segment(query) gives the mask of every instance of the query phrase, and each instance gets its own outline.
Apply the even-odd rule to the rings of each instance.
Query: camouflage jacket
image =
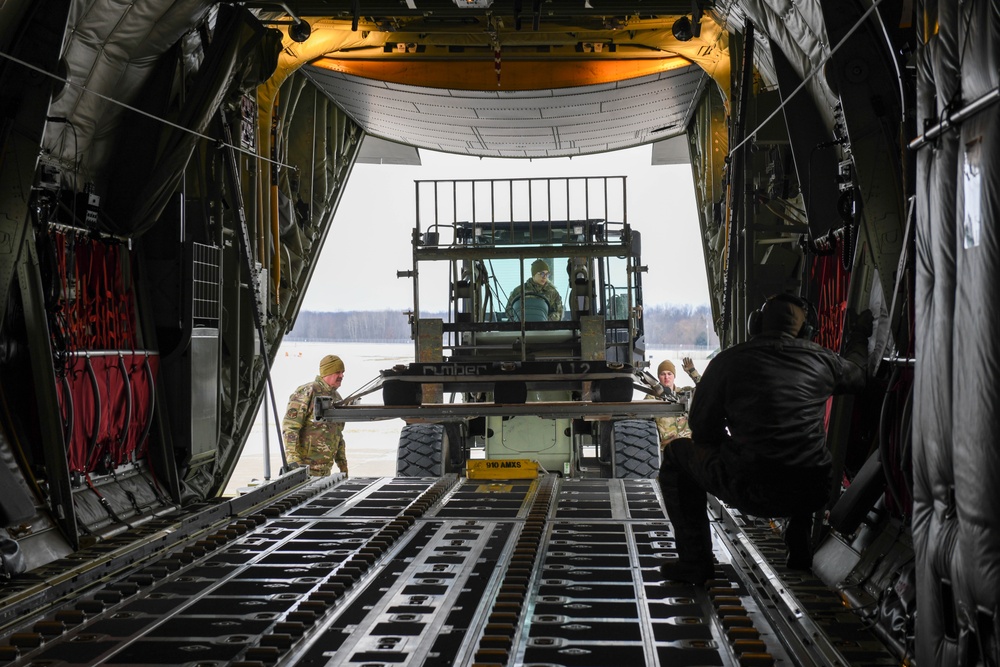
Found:
[[[512,290],[505,310],[509,318],[515,318],[515,303],[522,294],[535,295],[542,297],[549,304],[549,321],[562,321],[564,312],[564,304],[558,291],[551,283],[547,282],[543,285],[537,283],[530,277],[523,285],[517,287]]]
[[[342,473],[347,471],[347,464],[343,434],[344,422],[315,421],[313,413],[313,403],[316,396],[330,396],[336,401],[342,400],[337,390],[326,384],[321,377],[317,376],[314,381],[298,387],[290,396],[282,426],[282,432],[289,461],[301,463],[308,466],[312,475],[329,475],[333,462],[337,464]]]
[[[660,417],[655,418],[656,423],[659,434],[661,448],[667,443],[674,439],[682,437],[691,438],[691,431],[688,425],[688,417],[687,412],[668,416]],[[658,400],[655,396],[647,395],[645,400]],[[680,391],[688,391],[692,388],[681,388]],[[669,394],[671,390],[666,390]]]

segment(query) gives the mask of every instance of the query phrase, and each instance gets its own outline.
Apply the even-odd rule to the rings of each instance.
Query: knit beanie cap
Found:
[[[664,372],[664,371],[668,371],[676,375],[675,365],[669,360],[663,360],[659,365],[657,369],[657,375]]]
[[[319,375],[322,377],[345,371],[345,366],[341,358],[335,355],[326,355],[321,361],[319,367]]]
[[[549,267],[545,261],[540,258],[532,263],[531,268],[532,276],[540,272],[549,272]]]

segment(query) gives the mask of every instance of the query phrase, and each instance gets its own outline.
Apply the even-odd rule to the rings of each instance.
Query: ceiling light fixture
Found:
[[[306,22],[301,20],[297,22],[294,22],[289,26],[288,33],[292,40],[299,43],[307,41],[311,35],[311,26]]]
[[[288,25],[288,35],[293,41],[301,43],[309,39],[311,32],[311,26],[305,21],[300,18],[283,2],[274,3],[281,7],[291,19],[290,21],[283,20],[265,21],[261,21],[266,25]]]
[[[682,16],[675,21],[672,26],[671,31],[674,37],[679,41],[686,42],[695,37],[700,37],[700,24],[703,12],[699,0],[692,0],[692,19],[687,16]]]

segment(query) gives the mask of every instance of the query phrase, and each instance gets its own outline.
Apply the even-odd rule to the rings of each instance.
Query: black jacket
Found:
[[[825,422],[828,398],[834,394],[857,392],[864,388],[866,381],[865,367],[868,337],[852,337],[845,358],[813,342],[777,333],[764,333],[722,352],[710,362],[695,393],[689,416],[693,441],[703,443],[727,443],[731,453],[749,465],[808,466],[827,466],[831,460],[826,444]]]

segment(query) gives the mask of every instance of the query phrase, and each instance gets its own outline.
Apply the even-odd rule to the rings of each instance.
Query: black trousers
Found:
[[[677,438],[664,447],[659,480],[668,516],[673,526],[680,561],[695,563],[704,562],[712,557],[712,543],[706,507],[708,493],[747,514],[766,518],[791,517],[788,530],[802,539],[803,530],[807,536],[812,513],[824,507],[829,495],[831,470],[829,466],[807,467],[791,467],[746,456],[730,443],[714,444],[696,443],[688,438]]]

